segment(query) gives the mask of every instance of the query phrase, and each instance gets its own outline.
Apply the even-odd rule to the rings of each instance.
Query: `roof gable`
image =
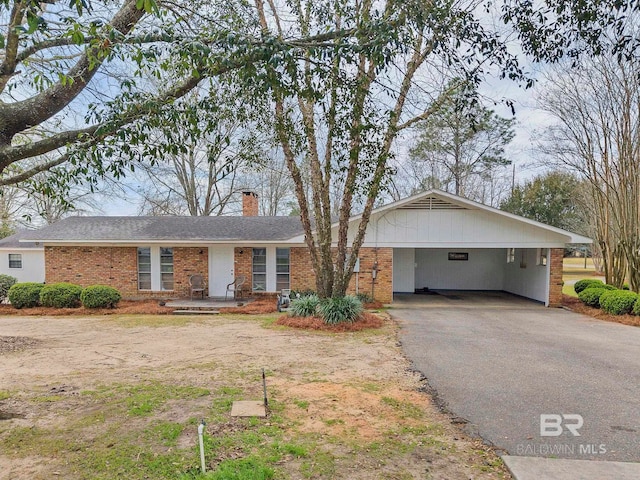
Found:
[[[547,243],[592,243],[591,239],[568,231],[510,213],[439,190],[433,189],[386,205],[373,210],[370,223],[376,228],[378,220],[389,215],[391,211],[434,212],[430,215],[417,216],[419,224],[417,228],[424,227],[424,222],[430,222],[429,218],[447,218],[451,221],[470,222],[478,223],[484,221],[487,227],[495,229],[496,236],[500,231],[505,234],[505,229],[512,231],[512,236],[505,235],[504,240],[515,241],[515,237],[522,237],[523,244],[529,235],[531,241],[540,241],[543,237]],[[476,240],[472,237],[476,232],[466,227],[467,235],[460,242],[464,241],[472,243]],[[352,217],[351,222],[357,224],[361,220],[361,215]],[[458,237],[465,229],[464,223],[458,230]],[[367,239],[370,243],[373,232],[368,231]],[[527,233],[514,234],[515,231]],[[445,215],[437,215],[436,212],[440,212]],[[379,230],[375,235],[380,235]]]

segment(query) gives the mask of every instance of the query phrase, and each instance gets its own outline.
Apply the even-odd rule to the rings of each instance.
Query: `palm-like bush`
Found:
[[[329,298],[322,301],[319,308],[320,314],[326,324],[336,324],[344,322],[355,322],[364,309],[362,303],[357,297],[351,296],[344,296],[346,297]]]
[[[300,297],[291,301],[290,311],[292,316],[305,317],[314,316],[317,314],[318,308],[320,304],[320,300],[318,296],[314,294],[303,296]]]

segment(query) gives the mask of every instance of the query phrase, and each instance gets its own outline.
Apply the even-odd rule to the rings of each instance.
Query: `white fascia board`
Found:
[[[403,249],[401,248],[430,249],[496,249],[513,248],[520,249],[543,248],[565,248],[565,243],[550,242],[530,243],[499,243],[495,242],[489,243],[476,243],[454,242],[450,243],[446,242],[438,243],[415,243],[407,244],[386,242],[370,243],[365,242],[362,246],[370,248],[379,247],[385,247]]]

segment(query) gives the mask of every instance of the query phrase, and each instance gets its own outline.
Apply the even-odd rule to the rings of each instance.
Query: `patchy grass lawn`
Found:
[[[0,331],[21,343],[21,348],[0,351],[0,479],[8,479],[240,479],[468,479],[511,478],[493,451],[465,436],[434,406],[397,346],[396,325],[387,320],[381,329],[349,333],[308,332],[275,325],[277,315],[201,317],[118,315],[84,317],[0,317]],[[261,369],[267,370],[270,412],[266,419],[229,417],[232,401],[262,398]],[[205,445],[207,476],[200,474],[196,427],[203,418],[206,423]]]
[[[579,280],[586,278],[602,278],[596,270],[591,258],[587,258],[587,268],[585,268],[585,262],[584,258],[578,258],[572,257],[563,259],[563,279],[564,283],[563,288],[563,294],[577,298],[577,295],[574,290],[573,285]]]

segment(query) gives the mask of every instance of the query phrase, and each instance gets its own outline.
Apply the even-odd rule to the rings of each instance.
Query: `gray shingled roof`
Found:
[[[38,245],[34,242],[20,242],[21,239],[25,238],[29,235],[33,235],[36,234],[36,231],[30,230],[22,230],[13,235],[0,239],[0,248],[6,249],[27,248],[36,248],[43,249],[42,245]]]
[[[302,226],[299,217],[249,217],[233,216],[191,217],[159,216],[155,217],[103,217],[70,217],[37,231],[31,232],[25,238],[30,240],[44,242],[83,242],[166,241],[285,241],[303,233]]]

